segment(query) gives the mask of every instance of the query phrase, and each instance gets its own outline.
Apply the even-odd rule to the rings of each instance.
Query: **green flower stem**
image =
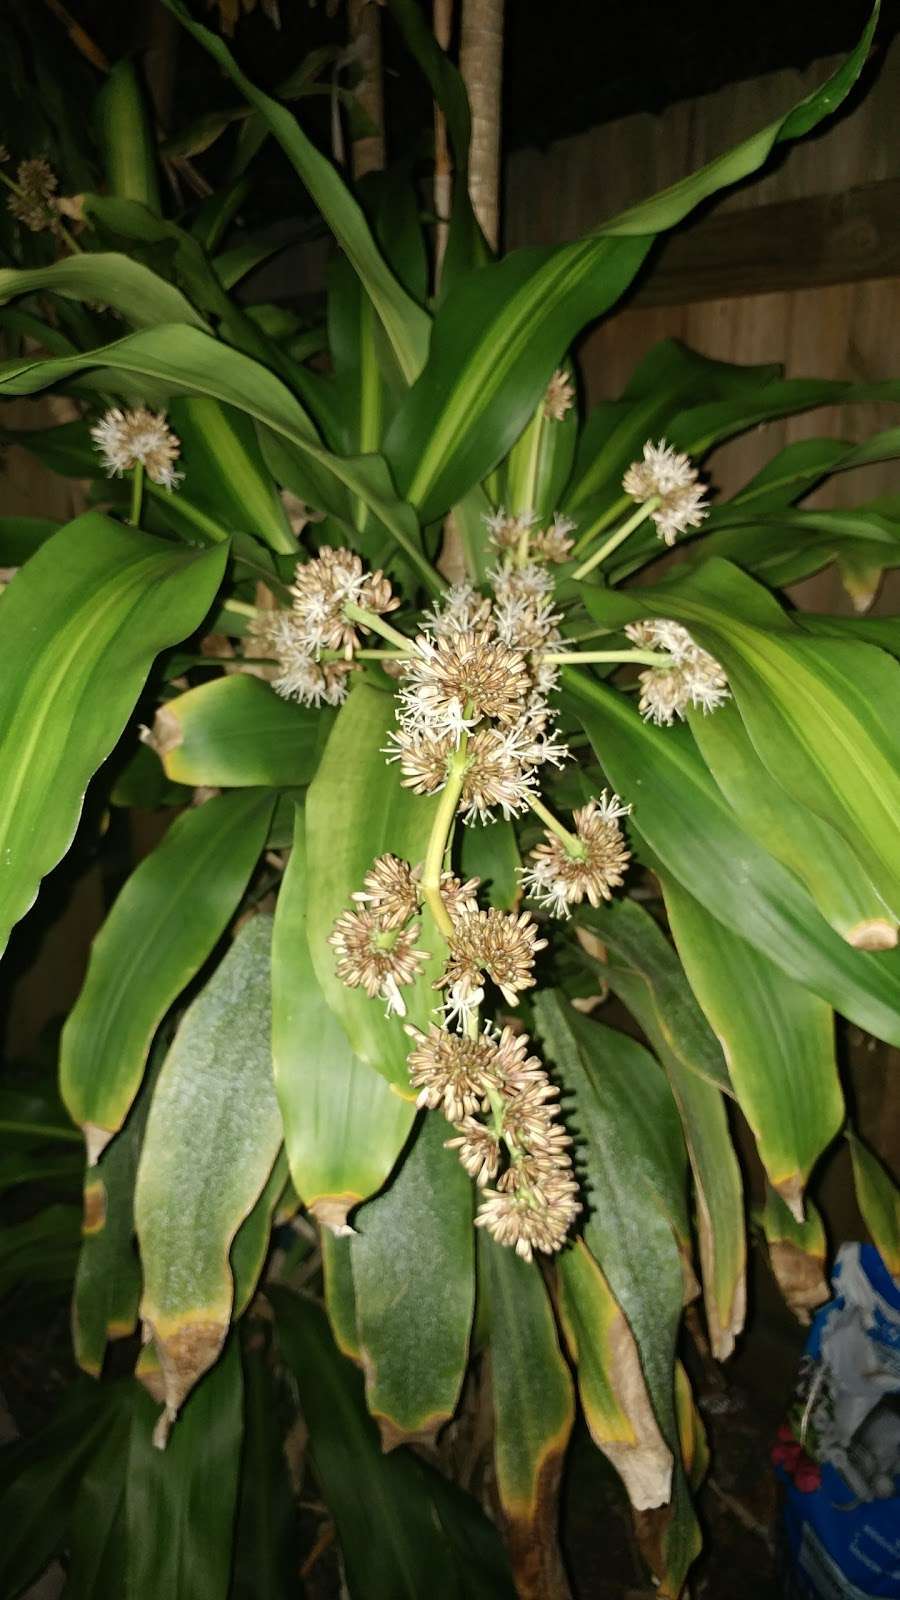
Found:
[[[672,664],[673,657],[666,652],[656,652],[648,650],[635,649],[631,650],[591,651],[583,652],[574,651],[543,654],[541,659],[548,663],[557,665],[574,664],[586,665],[610,662],[621,663],[638,663],[665,668]]]
[[[638,506],[630,518],[619,528],[584,562],[575,571],[572,577],[576,580],[581,580],[622,543],[634,529],[647,519],[660,503],[659,497],[655,496]]]
[[[530,807],[539,818],[545,823],[546,827],[562,841],[568,853],[573,857],[578,858],[584,856],[584,847],[579,837],[565,828],[553,814],[535,794],[528,792],[525,797]]]
[[[128,519],[129,523],[136,528],[140,526],[140,520],[142,507],[144,476],[144,466],[142,462],[137,462],[133,471],[130,515]]]
[[[598,516],[581,535],[574,545],[574,555],[578,555],[590,544],[594,537],[611,523],[616,521],[628,508],[632,502],[629,496],[623,494],[603,513]]]
[[[348,620],[357,622],[376,633],[396,646],[401,654],[408,655],[412,653],[413,647],[412,641],[390,625],[380,616],[348,600],[344,603],[343,613]]]
[[[527,440],[527,451],[523,484],[519,496],[520,504],[518,509],[523,515],[534,511],[540,451],[544,422],[542,398],[529,425]],[[520,536],[515,558],[515,565],[520,568],[527,562],[529,554],[530,536],[530,528],[525,525]]]
[[[443,937],[449,942],[453,934],[453,925],[439,890],[446,846],[454,824],[457,807],[464,783],[467,766],[468,733],[464,729],[457,748],[450,759],[446,784],[441,794],[428,843],[421,881],[422,894]]]
[[[232,614],[254,618],[261,614],[259,608],[252,604],[229,598],[223,602],[222,610]]]
[[[408,650],[374,648],[357,650],[353,654],[353,660],[393,660],[404,659],[408,654]],[[344,651],[323,649],[318,653],[317,660],[328,663],[342,661],[347,659]]]

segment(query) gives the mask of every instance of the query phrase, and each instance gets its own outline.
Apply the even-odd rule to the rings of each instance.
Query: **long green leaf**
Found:
[[[847,1135],[852,1160],[854,1183],[858,1203],[868,1230],[890,1273],[900,1277],[900,1188],[882,1163],[851,1130]]]
[[[140,263],[123,254],[100,252],[66,257],[48,266],[17,269],[9,268],[0,269],[0,304],[19,296],[41,290],[80,300],[99,300],[111,306],[136,327],[151,327],[159,323],[178,323],[204,330],[208,325],[179,289]]]
[[[421,1600],[424,1594],[439,1600],[512,1600],[515,1593],[497,1536],[476,1502],[410,1451],[402,1448],[383,1456],[377,1429],[364,1408],[362,1376],[335,1349],[323,1311],[313,1302],[277,1287],[270,1289],[280,1347],[298,1385],[304,1419],[309,1430],[312,1466],[336,1525],[348,1587],[355,1600]]]
[[[33,904],[41,878],[58,862],[71,843],[88,781],[118,740],[157,652],[190,634],[207,611],[222,577],[226,550],[188,554],[92,512],[78,518],[43,545],[0,597],[0,857],[0,949],[11,927]]]
[[[153,1038],[162,1018],[209,955],[237,907],[266,838],[275,798],[265,790],[219,796],[180,815],[159,846],[140,864],[126,884],[93,945],[85,985],[66,1022],[61,1041],[60,1074],[62,1095],[74,1121],[84,1128],[92,1160],[123,1123],[139,1086]]]
[[[585,1243],[600,1266],[637,1343],[642,1367],[656,1419],[674,1461],[671,1502],[659,1519],[657,1573],[665,1597],[680,1596],[685,1576],[701,1545],[681,1461],[674,1387],[674,1359],[681,1316],[684,1281],[680,1252],[669,1220],[623,1151],[619,1111],[612,1117],[604,1104],[603,1069],[598,1069],[593,1051],[585,1051],[586,1034],[574,1031],[577,1016],[554,991],[543,991],[536,1002],[537,1028],[546,1053],[571,1096],[570,1129],[580,1140],[589,1212],[584,1228]]]
[[[705,762],[742,827],[769,852],[800,877],[825,919],[853,946],[864,949],[890,949],[897,941],[897,926],[842,839],[829,822],[797,803],[786,803],[781,789],[776,789],[749,738],[736,706],[731,702],[711,716],[690,712],[688,721]]]
[[[171,1421],[195,1383],[219,1357],[234,1302],[229,1250],[240,1223],[248,1216],[271,1172],[283,1136],[271,1072],[270,918],[260,915],[244,925],[217,971],[184,1016],[155,1086],[139,1168],[135,1197],[135,1217],[144,1275],[141,1315],[153,1335],[165,1378],[166,1421]]]
[[[305,708],[287,702],[261,680],[244,672],[218,677],[169,701],[157,712],[152,739],[168,777],[180,784],[239,788],[304,786],[313,777],[333,718],[328,710]]]
[[[206,397],[183,397],[172,404],[169,421],[182,442],[182,455],[190,474],[190,497],[230,529],[249,530],[276,552],[291,555],[299,551],[280,497],[263,460],[252,421],[243,412]]]
[[[409,1134],[415,1113],[413,1103],[396,1095],[384,1077],[353,1055],[342,1026],[325,1000],[313,969],[307,933],[307,901],[310,887],[303,811],[298,805],[292,853],[280,887],[274,927],[272,957],[273,1012],[272,1039],[275,1080],[293,1182],[304,1203],[320,1222],[339,1232],[345,1231],[349,1211],[378,1191],[388,1177]]]
[[[97,99],[96,114],[97,130],[106,168],[107,184],[111,194],[139,202],[156,212],[161,210],[155,158],[155,142],[151,133],[149,116],[136,66],[132,60],[125,58],[116,63],[109,72]]]
[[[484,1255],[488,1266],[491,1330],[491,1378],[495,1425],[494,1456],[505,1535],[519,1596],[524,1600],[568,1593],[557,1538],[559,1481],[575,1414],[573,1384],[559,1344],[547,1290],[537,1264],[523,1262],[512,1249],[488,1240]]]
[[[587,239],[547,251],[520,251],[456,284],[436,317],[427,367],[399,411],[385,445],[400,486],[428,523],[456,502],[502,458],[533,413],[555,365],[580,329],[618,299],[638,270],[656,234],[674,226],[707,196],[760,168],[778,141],[800,137],[833,111],[850,90],[867,56],[877,15],[877,6],[860,43],[834,76],[810,97],[736,148],[658,196],[600,226]]]
[[[689,981],[723,1049],[738,1102],[753,1131],[769,1181],[799,1220],[803,1217],[803,1193],[812,1167],[838,1132],[845,1114],[835,1052],[833,1011],[825,1002],[796,984],[762,954],[711,916],[675,879],[664,876],[663,887],[671,929]]]
[[[900,971],[894,955],[853,950],[830,928],[799,881],[743,831],[699,759],[689,733],[675,728],[656,728],[644,722],[621,695],[567,668],[562,675],[584,726],[617,789],[636,802],[631,830],[646,856],[657,858],[719,921],[736,930],[791,977],[876,1036],[900,1044]]]
[[[900,666],[886,654],[863,643],[811,638],[791,621],[768,592],[729,564],[714,558],[683,581],[639,596],[647,615],[670,615],[683,622],[722,663],[749,735],[771,778],[789,794],[837,828],[896,917],[900,915],[900,846],[894,820],[900,809],[900,742],[893,710],[900,695]]]
[[[367,1403],[380,1428],[385,1450],[410,1439],[430,1443],[456,1408],[466,1368],[475,1294],[472,1185],[454,1153],[443,1148],[447,1127],[438,1113],[425,1116],[411,1148],[387,1191],[361,1208],[356,1218],[351,1253],[361,1359],[365,1373]]]
[[[376,519],[416,565],[421,577],[435,592],[442,587],[421,552],[417,522],[410,508],[397,499],[384,463],[378,456],[347,458],[331,453],[320,444],[313,422],[281,380],[249,356],[193,328],[163,324],[76,356],[42,360],[32,356],[0,366],[0,389],[9,394],[32,393],[79,372],[98,369],[94,383],[106,392],[123,386],[130,396],[138,378],[163,397],[181,394],[206,395],[238,408],[262,423],[284,458],[286,448],[305,465],[303,494],[314,506],[344,521],[347,516],[346,489],[360,496]],[[266,438],[260,440],[266,455]]]
[[[362,989],[347,989],[335,975],[332,949],[327,942],[337,916],[348,907],[376,856],[389,851],[415,866],[423,861],[436,803],[401,787],[395,767],[387,766],[383,752],[395,716],[392,697],[366,683],[358,683],[340,711],[309,794],[306,811],[309,874],[308,939],[314,969],[325,998],[343,1026],[356,1056],[383,1074],[404,1096],[412,1098],[405,1061],[410,1047],[400,1020],[383,1016],[383,1001],[369,999]],[[430,985],[439,972],[440,940],[424,918],[421,944],[433,957],[417,985],[405,991],[411,1022],[425,1028],[437,998]]]
[[[827,1243],[822,1218],[814,1205],[807,1198],[803,1222],[798,1222],[779,1195],[767,1184],[765,1204],[759,1218],[764,1231],[771,1269],[787,1305],[801,1323],[808,1324],[814,1311],[832,1297],[826,1272]]]
[[[273,1223],[279,1203],[290,1180],[286,1155],[283,1148],[279,1151],[267,1180],[252,1209],[238,1229],[230,1252],[230,1265],[234,1284],[233,1321],[237,1321],[252,1302],[269,1250]]]
[[[164,1454],[156,1446],[155,1407],[151,1398],[136,1387],[126,1478],[127,1561],[125,1600],[144,1600],[151,1594],[185,1600],[227,1600],[231,1569],[231,1553],[243,1428],[241,1363],[236,1337],[232,1336],[220,1360],[190,1397]]]
[[[74,1353],[80,1367],[94,1377],[100,1376],[108,1341],[129,1336],[136,1327],[142,1281],[134,1241],[133,1191],[149,1101],[148,1084],[118,1138],[103,1152],[95,1168],[89,1168],[85,1178],[83,1234],[72,1298],[72,1328]]]
[[[647,1391],[635,1339],[600,1267],[580,1239],[558,1257],[559,1312],[569,1352],[576,1367],[579,1396],[591,1437],[618,1472],[637,1511],[666,1504],[671,1490],[673,1455],[661,1434]]]
[[[224,42],[210,30],[195,22],[180,0],[165,0],[166,4],[232,80],[276,138],[299,175],[312,200],[325,219],[360,278],[379,315],[407,382],[412,382],[424,364],[428,345],[429,319],[389,270],[373,239],[361,209],[331,164],[316,150],[287,109],[255,87],[241,71]]]

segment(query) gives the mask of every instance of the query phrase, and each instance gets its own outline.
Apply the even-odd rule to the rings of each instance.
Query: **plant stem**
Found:
[[[413,646],[412,641],[390,625],[380,616],[348,600],[344,603],[343,610],[344,614],[349,620],[357,622],[394,644],[403,656],[412,654]]]
[[[523,483],[520,492],[518,510],[524,515],[534,512],[540,448],[544,422],[542,398],[529,425],[526,443],[527,450]],[[521,533],[515,557],[515,566],[522,567],[528,560],[530,536],[530,527],[526,522]]]
[[[260,608],[252,604],[229,598],[223,602],[222,609],[237,615],[245,616],[253,618],[260,614]]]
[[[525,797],[529,806],[541,819],[549,830],[557,836],[565,845],[568,853],[575,855],[583,855],[583,846],[577,836],[565,828],[553,814],[535,794],[528,792]]]
[[[142,462],[137,462],[133,471],[130,515],[128,519],[129,523],[136,528],[140,526],[140,522],[143,494],[144,472],[144,466]]]
[[[427,848],[421,881],[422,892],[443,937],[449,941],[453,934],[453,925],[440,893],[440,884],[446,844],[454,824],[457,807],[464,783],[467,766],[468,731],[463,730],[459,744],[449,762],[447,779],[434,820]]]
[[[575,651],[543,654],[541,659],[549,664],[563,665],[572,663],[581,665],[607,662],[626,663],[639,663],[662,667],[672,665],[672,656],[665,652],[655,652],[648,650],[634,649],[636,650],[621,650],[581,652]]]
[[[574,545],[574,555],[579,555],[599,532],[603,531],[610,523],[615,521],[628,507],[631,503],[630,497],[623,494],[603,513],[598,516],[581,535]]]
[[[573,575],[574,580],[582,579],[623,542],[634,529],[650,516],[659,503],[659,497],[654,496],[636,508],[631,517],[618,529],[584,562],[576,570]]]

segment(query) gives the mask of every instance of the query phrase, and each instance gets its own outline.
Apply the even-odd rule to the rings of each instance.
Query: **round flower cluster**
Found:
[[[611,900],[613,888],[622,884],[631,854],[622,835],[619,819],[631,813],[631,805],[622,805],[617,794],[610,796],[604,788],[599,800],[595,799],[573,813],[574,833],[565,838],[545,829],[544,841],[530,852],[531,865],[522,871],[522,880],[528,894],[555,917],[569,917],[571,904],[580,904],[586,897],[595,909],[604,900]]]
[[[278,664],[271,684],[278,694],[307,706],[340,705],[346,698],[349,674],[366,625],[347,615],[347,604],[381,616],[395,609],[399,603],[382,571],[366,572],[359,557],[348,549],[322,546],[316,558],[297,565],[292,588],[293,608],[259,612],[250,624],[249,635],[255,649]],[[322,661],[322,651],[337,653],[340,659]]]
[[[487,1024],[480,1034],[460,1036],[432,1026],[427,1035],[408,1027],[416,1045],[409,1057],[410,1077],[421,1107],[442,1110],[457,1132],[446,1147],[455,1149],[465,1169],[485,1194],[476,1219],[501,1244],[512,1246],[528,1262],[535,1250],[550,1254],[560,1249],[581,1207],[569,1152],[570,1140],[558,1118],[557,1089],[549,1081],[539,1057],[528,1054],[529,1039],[505,1026],[499,1033]]]
[[[55,231],[59,229],[61,220],[57,196],[58,180],[46,158],[39,156],[25,159],[18,165],[14,190],[8,197],[7,206],[13,217],[29,230],[36,233],[47,230]],[[4,150],[2,160],[8,159]]]
[[[643,459],[631,465],[625,474],[622,485],[626,495],[641,504],[654,502],[650,514],[660,537],[669,547],[674,544],[679,534],[700,526],[708,514],[704,486],[698,482],[698,474],[688,455],[677,452],[662,439],[656,445],[648,441],[643,448]]]
[[[130,409],[110,408],[90,430],[91,436],[102,458],[107,475],[119,477],[141,465],[151,481],[171,491],[181,481],[183,474],[175,470],[174,464],[180,454],[180,441],[168,425],[164,413],[155,413],[143,406]]]
[[[529,915],[478,909],[478,879],[463,882],[444,872],[439,894],[451,926],[444,969],[433,986],[446,994],[440,1025],[431,1023],[426,1034],[410,1026],[407,1030],[416,1044],[409,1057],[410,1080],[421,1108],[441,1109],[455,1127],[457,1137],[448,1142],[477,1183],[488,1188],[477,1222],[530,1261],[533,1251],[557,1251],[580,1208],[568,1150],[569,1141],[553,1103],[556,1093],[537,1057],[528,1054],[528,1039],[507,1027],[498,1032],[487,1023],[479,1033],[479,1012],[489,982],[513,1005],[532,984],[535,955],[546,943]],[[388,1014],[407,1014],[402,990],[415,983],[430,956],[418,946],[421,890],[416,870],[395,855],[377,857],[348,908],[337,919],[329,941],[336,952],[336,971],[344,983],[386,1000]]]
[[[690,707],[710,713],[726,702],[730,693],[724,670],[714,657],[697,645],[684,627],[671,619],[648,619],[625,626],[625,633],[638,648],[664,651],[670,659],[658,667],[650,667],[639,674],[640,692],[639,709],[644,718],[660,726],[671,726],[676,717],[683,719]]]

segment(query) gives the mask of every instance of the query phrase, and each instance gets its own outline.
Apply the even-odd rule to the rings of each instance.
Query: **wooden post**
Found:
[[[449,229],[448,224],[452,202],[452,185],[453,171],[445,118],[436,101],[434,107],[434,206],[437,219],[435,235],[435,291],[439,290],[443,262]],[[437,43],[445,53],[449,50],[452,28],[453,0],[433,0],[433,29]]]
[[[496,250],[499,234],[499,184],[504,0],[463,0],[460,51],[460,68],[467,87],[472,113],[472,132],[469,185],[473,208],[489,244]]]
[[[348,19],[350,38],[357,55],[362,76],[354,92],[356,101],[376,130],[353,141],[351,153],[352,172],[356,180],[375,170],[381,170],[385,164],[384,112],[383,91],[381,24],[380,7],[374,0],[348,0]]]

